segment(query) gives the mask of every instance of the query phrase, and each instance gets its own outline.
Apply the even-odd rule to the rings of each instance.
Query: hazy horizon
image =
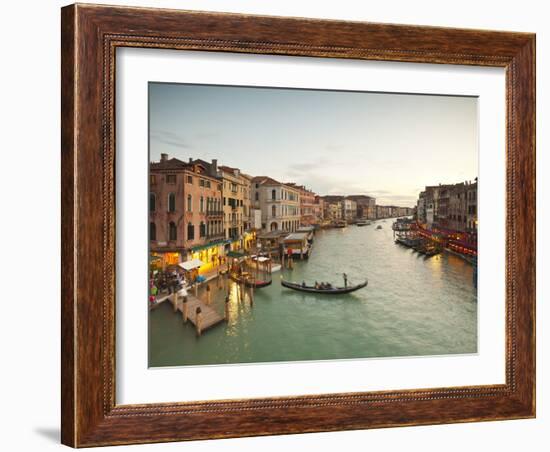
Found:
[[[461,182],[474,179],[478,174],[477,98],[468,97],[292,89],[149,83],[150,160],[159,161],[161,152],[183,160],[200,158],[207,161],[218,159],[219,164],[238,168],[252,176],[269,176],[281,182],[293,182],[306,187],[321,195],[351,195],[363,194],[375,197],[378,204],[412,207],[424,186]]]

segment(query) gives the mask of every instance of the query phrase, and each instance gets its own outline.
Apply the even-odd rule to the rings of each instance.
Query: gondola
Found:
[[[268,286],[272,283],[272,279],[267,280],[255,280],[247,278],[241,278],[235,274],[231,273],[233,274],[230,274],[230,278],[235,282],[240,283],[238,284],[244,283],[245,287],[262,288]]]
[[[291,289],[299,291],[311,293],[328,294],[345,294],[353,292],[367,286],[368,282],[367,280],[360,284],[354,286],[342,287],[334,287],[327,289],[323,289],[317,288],[313,286],[305,286],[301,284],[281,280],[281,284],[285,287]]]

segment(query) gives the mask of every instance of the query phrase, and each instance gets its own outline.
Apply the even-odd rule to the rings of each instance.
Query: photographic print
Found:
[[[478,351],[477,246],[478,216],[478,98],[462,96],[159,83],[149,85],[149,204],[148,345],[149,367],[280,362],[470,354]]]

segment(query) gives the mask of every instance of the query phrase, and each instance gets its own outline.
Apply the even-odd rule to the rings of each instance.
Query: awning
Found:
[[[180,267],[187,271],[189,271],[193,269],[198,268],[205,264],[199,259],[191,259],[193,260],[186,261],[178,264]]]
[[[191,252],[196,252],[213,247],[224,244],[231,243],[229,240],[221,239],[219,239],[203,245],[198,245],[196,246],[191,248]]]
[[[255,255],[251,256],[252,259],[261,262],[269,261],[271,259],[269,258],[264,256],[260,256],[258,257]]]

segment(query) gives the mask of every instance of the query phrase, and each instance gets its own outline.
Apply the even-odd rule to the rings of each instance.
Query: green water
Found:
[[[183,324],[180,314],[174,314],[168,302],[149,314],[149,363],[150,367],[165,366],[337,359],[477,353],[477,294],[472,282],[472,266],[459,258],[448,254],[427,258],[394,243],[389,221],[374,223],[370,226],[317,231],[313,252],[309,260],[297,262],[293,270],[285,270],[282,274],[285,279],[299,282],[326,281],[342,285],[342,271],[347,273],[351,285],[368,278],[369,283],[367,287],[351,294],[331,296],[296,292],[280,286],[280,273],[274,273],[273,285],[255,291],[254,306],[250,306],[249,300],[239,301],[233,290],[230,305],[230,321],[211,328],[197,339],[192,324]],[[215,289],[214,305],[221,315],[224,311],[224,293]],[[376,224],[381,224],[384,228],[376,231]]]

